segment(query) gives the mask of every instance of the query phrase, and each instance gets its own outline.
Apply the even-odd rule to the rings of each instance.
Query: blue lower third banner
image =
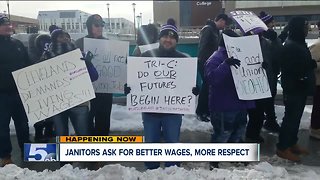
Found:
[[[24,146],[24,161],[30,161],[28,162],[36,161],[40,162],[41,161],[58,161],[57,157],[57,145],[55,144],[51,144],[47,143],[43,144],[25,143]]]

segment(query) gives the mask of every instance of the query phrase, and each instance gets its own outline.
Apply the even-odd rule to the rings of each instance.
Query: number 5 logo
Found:
[[[35,157],[36,155],[40,155],[41,157],[40,159],[32,158],[28,158],[29,161],[44,161],[45,157],[49,154],[43,149],[46,149],[47,148],[47,144],[31,144],[30,147],[29,156],[33,156]]]

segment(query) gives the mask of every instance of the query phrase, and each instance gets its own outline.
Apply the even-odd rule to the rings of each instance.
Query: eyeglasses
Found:
[[[104,27],[104,24],[92,24],[96,27]]]

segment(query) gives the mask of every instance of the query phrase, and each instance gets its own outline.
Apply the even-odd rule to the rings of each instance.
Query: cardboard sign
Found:
[[[258,35],[247,36],[243,37],[230,37],[224,34],[223,36],[227,51],[229,57],[233,57],[240,60],[242,65],[237,69],[231,65],[232,74],[235,85],[239,99],[244,100],[250,100],[261,99],[271,97],[271,93],[266,72],[262,67],[263,58],[259,40]]]
[[[166,58],[144,57],[128,57],[128,85],[131,89],[131,91],[127,96],[127,107],[129,111],[140,112],[174,113],[179,114],[195,114],[195,95],[192,94],[192,88],[196,86],[196,78],[197,62],[196,58]]]
[[[12,72],[21,99],[27,116],[30,121],[39,121],[60,113],[66,110],[95,98],[94,90],[84,61],[79,59],[83,56],[78,48],[75,50],[53,58],[37,64]]]
[[[93,83],[94,87],[96,93],[123,93],[123,86],[126,82],[127,64],[127,57],[129,53],[129,42],[125,41],[106,40],[100,39],[84,38],[84,51],[90,51],[94,54],[94,58],[92,60],[93,65],[95,66],[99,74],[98,80]]]
[[[268,28],[264,22],[256,15],[253,12],[249,11],[234,11],[230,12],[231,16],[236,22],[239,26],[242,32],[245,33],[246,33],[253,30],[254,34],[260,33],[260,32],[268,30]]]

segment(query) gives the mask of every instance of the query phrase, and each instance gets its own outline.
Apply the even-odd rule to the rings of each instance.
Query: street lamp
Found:
[[[109,31],[110,33],[111,31],[111,26],[110,15],[109,11],[110,5],[109,3],[105,4],[107,5],[108,17]]]
[[[142,13],[140,11],[140,17],[141,25],[143,24],[142,21],[143,23],[142,18]]]
[[[7,5],[8,15],[9,21],[10,19],[10,11],[9,4],[9,0],[7,0]]]
[[[139,28],[142,24],[141,20],[141,16],[136,16],[137,22],[137,24],[138,30]]]
[[[136,4],[134,3],[132,3],[133,11],[133,16],[134,14],[133,18],[134,16],[134,35],[136,41],[136,27],[135,14],[135,8]]]

